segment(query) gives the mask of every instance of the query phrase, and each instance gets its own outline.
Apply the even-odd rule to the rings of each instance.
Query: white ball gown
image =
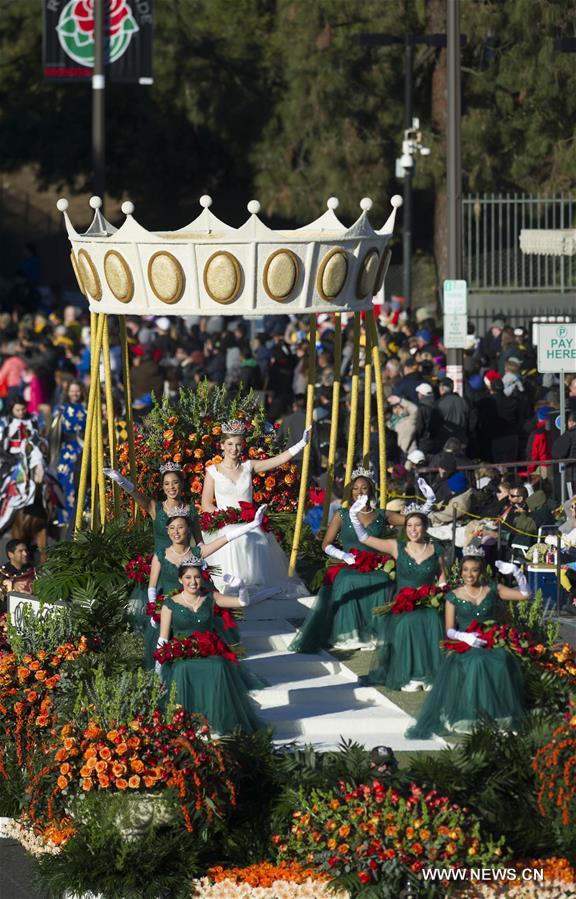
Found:
[[[209,565],[219,568],[219,573],[213,577],[216,588],[222,592],[236,592],[227,588],[222,579],[222,575],[229,574],[242,578],[248,588],[263,588],[292,597],[305,596],[308,592],[300,579],[296,577],[288,577],[288,560],[272,534],[258,528],[229,543],[208,558]],[[240,502],[253,502],[252,473],[251,462],[247,461],[242,464],[239,478],[234,482],[214,465],[207,469],[206,477],[211,477],[214,482],[215,504],[219,510],[231,507],[240,508]],[[230,534],[241,525],[225,525],[221,532],[204,534],[204,541],[207,545],[221,533]]]

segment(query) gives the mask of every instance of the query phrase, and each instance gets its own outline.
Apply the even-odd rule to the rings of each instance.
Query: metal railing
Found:
[[[463,199],[464,251],[465,276],[471,291],[496,291],[509,292],[534,291],[563,293],[576,289],[576,257],[525,255],[520,251],[519,238],[521,229],[567,229],[576,226],[576,198],[566,195],[551,196],[507,193],[469,195]]]

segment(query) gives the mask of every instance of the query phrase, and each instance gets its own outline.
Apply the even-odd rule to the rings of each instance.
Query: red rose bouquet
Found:
[[[206,533],[211,533],[217,531],[230,524],[248,523],[254,520],[258,508],[252,503],[240,501],[240,508],[230,507],[223,509],[218,509],[212,513],[202,513],[200,516],[200,523],[202,531]],[[268,517],[264,515],[261,525],[262,530],[266,531],[270,531],[271,524]]]
[[[161,614],[162,606],[166,598],[165,594],[158,593],[154,601],[148,601],[146,608],[146,615],[152,618],[155,623],[159,625]]]
[[[143,583],[148,581],[150,576],[152,557],[151,555],[144,556],[140,555],[130,560],[124,568],[129,579],[134,581],[137,583]]]
[[[485,641],[484,649],[504,648],[512,652],[520,658],[537,658],[540,654],[540,650],[530,632],[520,631],[510,624],[498,624],[487,622],[482,623],[475,621],[467,627],[466,632],[476,634]],[[443,649],[450,652],[463,653],[472,648],[467,643],[457,640],[446,640],[441,643]]]
[[[373,610],[373,614],[379,615],[386,614],[402,614],[407,612],[411,612],[419,608],[431,608],[437,610],[441,608],[443,603],[445,594],[449,588],[445,586],[434,585],[424,585],[418,588],[411,588],[407,587],[400,590],[395,597],[393,602],[377,608]]]
[[[376,571],[381,571],[389,575],[390,579],[395,578],[395,560],[390,556],[368,551],[353,548],[349,551],[355,556],[355,561],[354,565],[348,565],[344,563],[330,564],[326,571],[323,582],[324,585],[332,585],[340,571],[344,570],[361,573],[370,573]]]
[[[176,636],[153,652],[153,658],[161,664],[168,662],[183,660],[205,658],[213,656],[221,656],[237,664],[237,656],[225,642],[213,631],[206,632],[193,632],[188,636],[180,638]]]

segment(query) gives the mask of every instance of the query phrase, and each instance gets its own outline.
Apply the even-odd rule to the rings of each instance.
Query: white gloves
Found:
[[[159,649],[169,641],[165,638],[159,637],[156,645],[156,649]],[[158,676],[161,676],[161,672],[162,666],[160,662],[156,661],[155,664],[155,671]]]
[[[151,587],[149,586],[147,590],[148,600],[150,602],[155,602],[157,597],[157,592],[158,592],[156,587]]]
[[[354,554],[343,551],[331,544],[328,544],[324,550],[325,554],[331,557],[343,562],[347,565],[351,566],[355,564],[355,558]]]
[[[244,581],[240,578],[230,574],[225,573],[222,577],[223,582],[228,586],[234,589],[239,588],[244,586]]]
[[[250,599],[248,590],[244,585],[239,589],[238,596],[238,602],[241,607],[245,607],[250,605]]]
[[[515,580],[519,590],[523,597],[528,597],[531,595],[526,576],[516,564],[497,560],[495,565],[499,572],[504,575],[512,574]]]
[[[253,521],[248,523],[235,525],[232,530],[225,535],[228,541],[229,542],[258,528],[261,524],[267,509],[267,505],[263,505],[258,508]]]
[[[119,472],[113,469],[105,468],[102,470],[108,478],[115,482],[126,492],[130,494],[134,491],[135,485]]]
[[[447,637],[452,640],[457,640],[465,643],[473,648],[481,648],[486,646],[486,641],[478,635],[471,633],[458,631],[450,627],[447,631]]]
[[[417,484],[420,491],[425,500],[425,502],[422,508],[423,513],[427,514],[432,508],[436,500],[436,495],[430,486],[429,486],[424,478],[417,478]]]
[[[363,495],[356,500],[350,508],[349,512],[350,518],[356,534],[360,541],[364,542],[369,535],[367,531],[358,518],[358,513],[364,509],[368,501],[368,495]]]
[[[300,441],[299,441],[291,447],[287,448],[287,452],[293,457],[302,451],[306,445],[310,442],[311,436],[312,426],[306,428]]]

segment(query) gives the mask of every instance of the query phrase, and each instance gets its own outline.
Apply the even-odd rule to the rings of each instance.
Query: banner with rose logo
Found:
[[[94,0],[44,0],[44,37],[43,64],[45,81],[84,81],[92,76],[94,64]],[[104,0],[105,16],[105,41],[107,65],[107,77],[114,81],[123,82],[152,83],[152,46],[153,0]]]

